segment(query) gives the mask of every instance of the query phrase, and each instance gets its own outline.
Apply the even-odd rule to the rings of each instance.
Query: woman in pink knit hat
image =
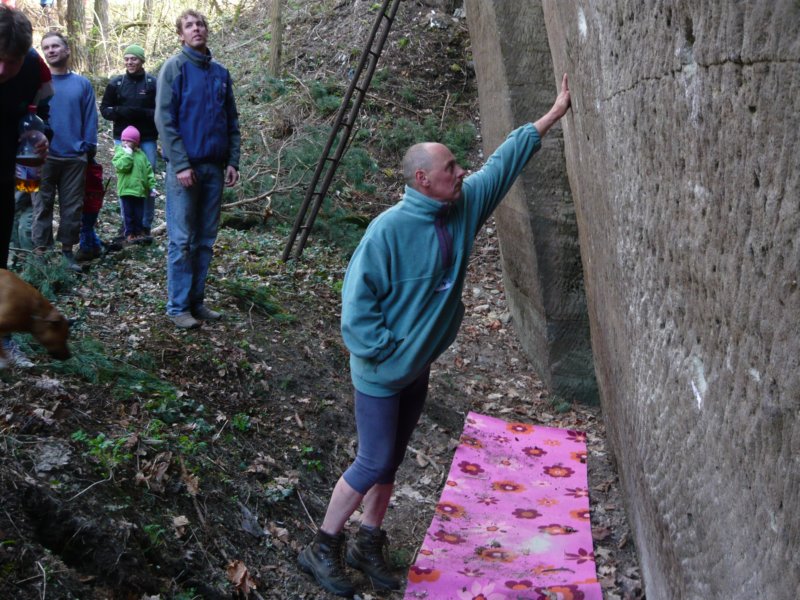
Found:
[[[143,222],[145,206],[145,202],[148,196],[154,196],[156,183],[152,167],[146,155],[139,147],[141,139],[138,129],[133,126],[128,126],[121,132],[121,144],[117,146],[112,162],[116,170],[118,193],[123,206],[124,224],[124,234],[128,243],[138,243],[147,239]]]

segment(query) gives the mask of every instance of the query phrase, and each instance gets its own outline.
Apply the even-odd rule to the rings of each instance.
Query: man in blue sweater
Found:
[[[155,119],[167,165],[166,192],[166,216],[168,239],[167,275],[168,291],[167,315],[176,327],[189,329],[199,327],[201,320],[218,320],[222,314],[205,306],[205,281],[210,264],[219,224],[223,186],[232,187],[239,180],[240,133],[231,77],[227,69],[212,59],[211,53],[207,46],[208,28],[205,16],[193,10],[186,10],[177,19],[176,28],[182,47],[181,52],[166,61],[158,74]]]
[[[361,527],[345,553],[346,563],[366,574],[375,589],[399,589],[402,583],[389,569],[382,554],[387,534],[381,529],[394,484],[394,478],[425,402],[431,363],[454,341],[463,317],[462,289],[475,237],[540,144],[541,137],[567,112],[571,101],[566,74],[553,107],[537,121],[514,130],[479,171],[469,177],[446,146],[435,143],[416,144],[408,150],[402,163],[406,189],[401,201],[377,217],[368,228],[347,268],[342,295],[342,334],[350,355],[351,375],[355,389],[355,409],[358,438],[357,458],[336,483],[322,524],[312,542],[299,555],[300,568],[314,575],[320,585],[334,594],[349,597],[356,592],[341,563],[345,523],[363,501]]]
[[[41,252],[53,245],[53,214],[56,192],[59,199],[60,218],[57,236],[66,266],[77,273],[82,271],[73,254],[73,246],[79,242],[82,212],[85,196],[85,179],[87,164],[96,154],[98,121],[94,90],[88,79],[71,71],[68,66],[71,52],[65,36],[56,31],[50,31],[42,37],[43,54],[52,74],[55,94],[50,104],[50,123],[54,133],[49,154],[43,168],[40,192],[33,196],[33,209],[32,240],[35,247]]]

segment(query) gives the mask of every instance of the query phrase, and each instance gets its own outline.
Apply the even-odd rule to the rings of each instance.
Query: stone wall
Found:
[[[574,207],[566,175],[561,129],[556,126],[543,141],[542,148],[530,163],[495,214],[502,257],[505,288],[516,331],[537,372],[552,392],[569,400],[597,402],[597,390],[592,363],[588,321]],[[550,108],[555,97],[555,86],[540,3],[468,1],[466,6],[479,89],[483,143],[486,155],[490,154],[516,126],[535,120]]]
[[[547,71],[552,98],[558,73],[569,72],[574,109],[563,122],[567,170],[576,210],[596,371],[610,443],[614,449],[649,600],[761,598],[795,600],[800,595],[800,288],[800,2],[793,0],[738,2],[608,0],[601,2],[566,0],[484,1],[482,11],[517,14],[521,4],[543,13],[552,59],[543,55],[537,42],[518,46],[517,56],[495,49],[495,58],[507,71],[515,61],[528,64],[531,71]],[[502,128],[508,112],[495,115],[483,111],[483,129]],[[476,53],[490,47],[474,39]]]

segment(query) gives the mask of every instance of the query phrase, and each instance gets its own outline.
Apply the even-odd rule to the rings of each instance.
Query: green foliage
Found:
[[[200,451],[205,450],[207,446],[207,443],[198,439],[196,435],[180,435],[177,440],[178,449],[185,455],[193,455]]]
[[[344,160],[340,166],[340,175],[349,184],[353,186],[355,190],[370,193],[374,192],[374,186],[366,183],[367,175],[377,172],[378,168],[377,164],[370,155],[364,148],[356,147],[352,147],[345,156],[346,160]]]
[[[41,256],[31,255],[25,262],[20,277],[39,290],[48,300],[54,301],[58,294],[74,289],[78,282],[77,275],[65,268],[65,264],[61,259],[60,253],[51,252]]]
[[[106,437],[104,433],[99,433],[93,438],[89,437],[83,430],[78,430],[72,434],[71,439],[84,444],[89,448],[86,454],[94,458],[104,470],[106,476],[110,476],[118,465],[132,458],[132,454],[125,451],[124,447],[127,441],[127,437],[122,437],[115,439]]]
[[[147,353],[135,353],[125,362],[107,355],[103,344],[96,340],[84,337],[71,342],[73,357],[67,361],[55,362],[51,365],[52,370],[64,374],[76,375],[92,383],[108,384],[112,386],[112,394],[116,399],[141,398],[174,398],[177,393],[173,385],[156,377],[147,369],[155,369],[155,360]]]
[[[152,399],[145,404],[145,408],[149,410],[157,419],[167,424],[173,424],[181,422],[189,422],[194,418],[201,418],[205,411],[204,405],[198,403],[194,400],[190,398],[180,398],[176,395],[171,397],[162,397]]]
[[[403,101],[411,105],[415,105],[417,102],[417,98],[415,93],[412,88],[408,87],[403,87],[400,92],[400,96]]]
[[[459,122],[448,125],[445,129],[440,129],[436,118],[428,116],[422,123],[405,118],[400,118],[380,130],[377,137],[379,146],[383,152],[394,153],[400,156],[413,144],[428,141],[440,142],[448,146],[460,164],[466,168],[469,153],[475,146],[477,139],[477,130],[471,122]]]
[[[216,285],[221,288],[227,293],[247,305],[248,309],[254,309],[263,314],[280,321],[293,321],[294,317],[283,312],[283,308],[273,300],[273,293],[268,287],[244,280],[223,279],[216,281]]]
[[[469,122],[461,122],[453,125],[445,130],[442,134],[440,141],[447,146],[453,153],[456,159],[462,166],[466,166],[466,164],[469,152],[474,148],[477,138],[477,131],[473,123]]]
[[[152,523],[153,524],[144,525],[142,528],[147,535],[152,547],[156,547],[163,544],[162,538],[168,532],[165,528],[158,524]]]
[[[327,115],[336,112],[340,107],[342,100],[341,89],[337,83],[329,81],[329,82],[314,81],[309,85],[309,90],[315,106],[323,115]]]
[[[246,414],[242,413],[237,413],[231,420],[231,426],[235,429],[241,432],[247,431],[250,427],[250,416]]]
[[[292,496],[296,489],[290,485],[288,486],[276,481],[273,481],[266,485],[263,491],[263,495],[264,499],[267,504],[276,504],[281,502]]]
[[[320,472],[324,469],[321,460],[315,457],[317,451],[311,446],[304,446],[301,450],[301,461],[303,465],[307,470]]]

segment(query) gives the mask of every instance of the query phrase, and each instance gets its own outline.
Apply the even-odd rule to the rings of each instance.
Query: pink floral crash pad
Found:
[[[590,524],[586,460],[586,438],[584,433],[506,421],[470,412],[445,486],[415,563],[409,570],[405,599],[504,600],[602,600],[601,588],[597,581]]]

